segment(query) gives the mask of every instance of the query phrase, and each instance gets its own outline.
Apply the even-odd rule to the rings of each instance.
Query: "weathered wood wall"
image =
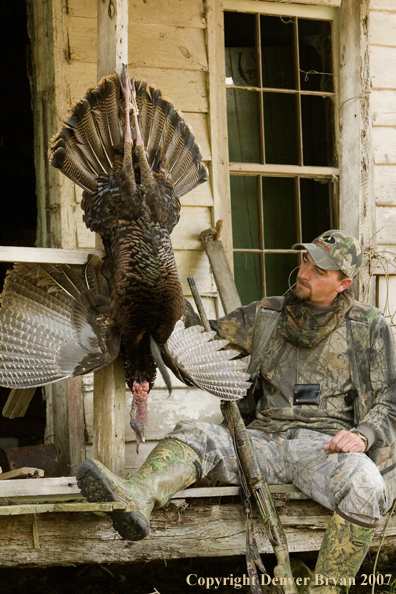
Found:
[[[396,3],[392,0],[371,0],[370,7],[370,63],[372,126],[374,151],[374,181],[376,210],[377,250],[389,259],[396,258],[396,96]],[[393,314],[396,310],[395,277],[377,276],[378,288],[377,286],[378,306],[388,314]],[[390,267],[389,271],[392,276],[396,272],[395,268]]]
[[[208,56],[206,41],[207,20],[203,0],[186,1],[176,0],[171,2],[130,0],[129,9],[129,67],[131,75],[142,78],[157,85],[184,115],[188,124],[193,128],[205,162],[210,169],[212,156],[208,115],[209,111]],[[212,184],[208,182],[182,198],[181,221],[171,236],[185,296],[190,295],[186,276],[194,275],[208,313],[212,318],[218,315],[215,284],[203,246],[199,236],[202,231],[212,226],[214,221]],[[89,87],[97,83],[97,0],[70,0],[66,7],[57,0],[53,1],[64,8],[58,12],[64,28],[63,51],[58,50],[57,63],[63,74],[63,87],[55,92],[63,97],[69,93],[70,104],[79,99]],[[177,387],[170,399],[160,379],[151,395],[149,435],[137,459],[135,451],[134,434],[129,426],[130,393],[126,394],[126,473],[137,468],[155,442],[167,432],[181,418],[203,418],[217,422],[221,419],[218,402],[213,397],[205,396],[197,390],[185,389],[175,380]],[[75,248],[95,248],[95,237],[83,224],[80,206],[81,190],[73,187],[66,199],[74,210]],[[84,383],[84,408],[87,425],[87,456],[92,455],[92,379],[88,378]],[[63,110],[56,110],[58,128],[65,114]]]
[[[217,316],[219,312],[215,285],[199,235],[219,218],[226,220],[223,242],[230,256],[230,214],[228,173],[225,155],[227,143],[224,103],[222,99],[224,80],[222,17],[222,0],[129,0],[129,66],[131,74],[156,84],[185,115],[185,119],[193,128],[211,175],[210,181],[182,198],[182,218],[172,236],[179,271],[186,297],[190,294],[186,278],[193,275],[202,294],[209,316]],[[42,244],[65,247],[94,248],[96,240],[83,224],[80,206],[81,192],[48,167],[44,158],[49,138],[61,124],[68,104],[79,99],[86,89],[96,84],[96,57],[97,53],[96,0],[27,0],[31,13],[31,36],[37,47],[34,73],[37,141],[38,193],[41,208]],[[396,7],[393,0],[371,0],[369,5],[370,71],[363,46],[361,55],[365,77],[354,94],[364,103],[369,104],[360,94],[367,94],[369,75],[372,82],[371,102],[374,146],[376,213],[368,218],[374,202],[370,186],[372,178],[371,172],[362,173],[360,153],[369,154],[366,120],[360,134],[354,135],[356,172],[351,188],[359,183],[362,189],[360,220],[376,219],[377,238],[380,248],[396,249],[394,226],[396,219],[396,199],[393,192],[396,181],[396,94]],[[155,441],[169,430],[174,421],[182,417],[220,420],[218,402],[197,391],[184,389],[176,382],[175,394],[168,399],[160,380],[151,396],[151,414],[148,441],[138,459],[133,453],[132,432],[127,426],[127,471],[136,467]],[[58,432],[68,433],[62,424],[68,393],[64,388],[61,396],[53,399],[51,388],[47,393],[50,405],[49,432],[57,444]],[[84,412],[86,421],[91,428],[92,387],[89,379],[84,382]],[[356,208],[344,195],[343,220],[352,221]],[[341,0],[300,0],[305,4],[341,6]],[[352,113],[354,103],[348,95],[342,108]],[[53,57],[45,71],[40,66],[44,61],[43,52]],[[86,454],[91,455],[92,432],[89,428]],[[357,33],[361,35],[368,22],[362,17]],[[345,40],[351,39],[349,22],[344,25]],[[371,223],[364,228],[365,241],[371,232]],[[342,6],[345,15],[347,5],[353,4],[352,0],[344,0]],[[53,47],[47,47],[40,39],[53,40]],[[128,421],[129,394],[126,401],[126,425]],[[345,134],[341,133],[341,147],[345,147]],[[346,179],[351,179],[349,158]],[[161,421],[162,433],[156,415]],[[75,432],[79,423],[76,417]]]
[[[68,565],[82,563],[130,563],[136,561],[164,560],[191,557],[220,557],[234,555],[246,555],[246,522],[241,503],[229,503],[224,499],[221,505],[199,500],[188,502],[187,506],[180,507],[181,500],[172,500],[166,507],[154,512],[151,523],[151,532],[147,538],[137,543],[126,542],[114,531],[110,517],[102,512],[92,513],[69,513],[65,512],[0,516],[0,567]],[[328,510],[311,501],[292,501],[284,502],[279,512],[291,552],[318,550],[331,514]],[[272,553],[272,549],[258,521],[256,525],[258,546],[261,553]],[[396,540],[396,525],[393,519],[388,527],[385,548],[393,550]],[[384,528],[381,524],[372,546],[377,548]]]

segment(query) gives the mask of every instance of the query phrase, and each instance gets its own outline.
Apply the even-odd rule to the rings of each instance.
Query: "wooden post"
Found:
[[[118,360],[111,365],[95,373],[94,380],[93,423],[94,432],[93,445],[93,455],[109,468],[113,472],[121,476],[125,471],[125,402],[126,392],[124,372],[121,362]],[[128,63],[128,0],[97,0],[97,38],[98,50],[97,71],[98,79],[115,71],[120,74],[123,63]]]
[[[222,235],[222,242],[231,271],[233,271],[231,209],[229,197],[230,193],[230,178],[228,164],[224,157],[224,150],[228,143],[226,103],[225,71],[224,52],[224,31],[223,22],[224,16],[222,0],[208,0],[204,3],[207,22],[208,79],[209,92],[210,136],[210,144],[212,159],[210,166],[210,179],[214,201],[214,220],[220,219],[224,221],[224,227]]]
[[[373,151],[371,137],[370,106],[370,79],[369,62],[370,58],[369,37],[369,0],[343,0],[341,4],[340,19],[340,130],[341,134],[340,151],[340,228],[354,234],[366,248],[371,243],[374,248],[376,243],[375,230],[375,206],[373,182]],[[362,271],[359,276],[359,292],[363,296],[370,281],[368,271]],[[374,303],[374,292],[372,288],[369,302]]]

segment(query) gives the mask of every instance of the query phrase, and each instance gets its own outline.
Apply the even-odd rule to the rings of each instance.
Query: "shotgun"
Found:
[[[282,526],[268,485],[260,469],[254,447],[243,420],[236,402],[221,400],[221,411],[233,438],[234,444],[242,486],[245,492],[246,501],[253,495],[258,507],[267,535],[276,555],[277,565],[274,569],[275,585],[277,581],[284,594],[299,594],[292,573],[286,536]],[[188,277],[188,282],[205,331],[211,331],[211,327],[193,277]],[[253,533],[251,537],[253,550],[248,556],[248,570],[251,563],[257,565],[263,573],[267,573],[259,556]],[[257,570],[250,567],[253,582],[258,582]],[[261,592],[260,586],[257,590],[252,587],[252,592]],[[249,525],[248,532],[253,529]]]

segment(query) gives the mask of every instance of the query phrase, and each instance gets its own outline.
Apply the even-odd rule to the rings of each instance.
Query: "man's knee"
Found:
[[[386,489],[384,480],[375,464],[367,458],[361,457],[361,463],[347,476],[343,476],[339,482],[335,492],[337,508],[347,516],[360,522],[371,524],[377,523],[386,510]]]

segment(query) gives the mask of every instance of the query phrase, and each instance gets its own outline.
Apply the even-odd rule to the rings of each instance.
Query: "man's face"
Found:
[[[294,291],[297,297],[314,306],[326,307],[331,305],[337,295],[348,287],[352,283],[352,279],[348,278],[340,280],[338,271],[334,270],[323,270],[316,265],[309,254],[305,253],[299,269]]]

